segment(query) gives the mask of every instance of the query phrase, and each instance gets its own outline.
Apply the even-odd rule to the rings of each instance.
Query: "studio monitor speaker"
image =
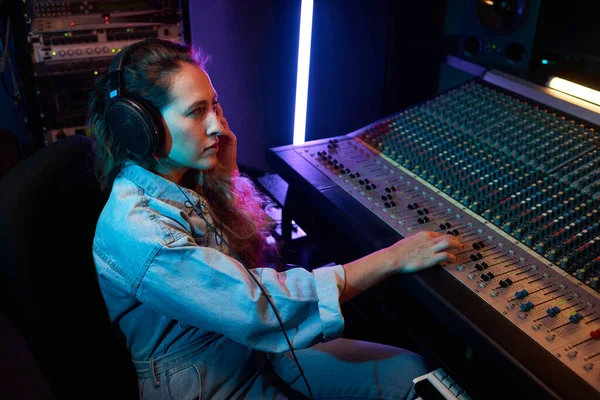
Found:
[[[541,0],[464,0],[463,14],[461,20],[459,43],[459,57],[487,68],[494,68],[510,73],[521,75],[527,72],[530,61]]]

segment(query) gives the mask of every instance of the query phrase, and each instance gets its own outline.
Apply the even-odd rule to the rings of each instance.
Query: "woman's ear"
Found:
[[[161,158],[166,158],[170,153],[173,143],[172,136],[167,123],[163,116],[162,118],[163,130],[164,134],[159,140],[158,146],[156,150],[155,155]]]

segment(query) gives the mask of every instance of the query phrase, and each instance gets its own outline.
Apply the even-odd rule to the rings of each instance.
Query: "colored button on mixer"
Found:
[[[518,291],[515,293],[515,297],[518,299],[521,299],[527,297],[529,294],[527,290],[523,289],[524,290]]]
[[[562,311],[561,310],[558,306],[557,306],[547,309],[547,314],[551,317],[553,317]]]
[[[526,302],[528,303],[521,304],[520,309],[521,307],[521,311],[525,312],[531,310],[533,307],[534,309],[534,304],[531,302]]]
[[[600,329],[598,329],[591,332],[590,333],[591,338],[595,339],[596,340],[600,339]]]
[[[570,316],[569,319],[572,323],[577,323],[583,318],[582,314],[578,313],[575,314]]]

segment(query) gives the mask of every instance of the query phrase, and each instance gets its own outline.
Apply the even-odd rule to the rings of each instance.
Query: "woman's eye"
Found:
[[[198,116],[203,114],[204,112],[204,108],[202,107],[195,109],[191,114],[195,116]]]

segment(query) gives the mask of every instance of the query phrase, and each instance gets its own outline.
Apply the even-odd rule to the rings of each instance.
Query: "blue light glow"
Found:
[[[298,63],[296,93],[295,108],[293,144],[296,145],[304,143],[305,139],[308,91],[311,42],[312,28],[313,0],[302,0],[301,9],[298,54]]]

